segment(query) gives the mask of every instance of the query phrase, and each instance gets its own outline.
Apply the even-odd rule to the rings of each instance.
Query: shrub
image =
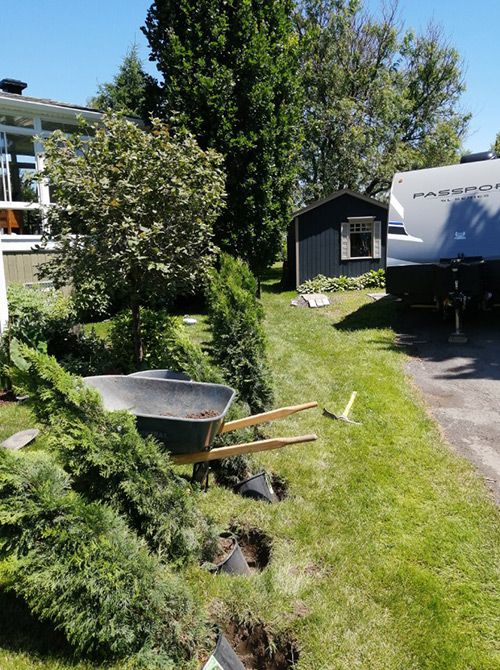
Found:
[[[265,334],[262,323],[264,316],[263,308],[256,297],[257,283],[246,264],[223,253],[219,272],[213,272],[208,291],[208,306],[211,324],[214,357],[216,364],[221,367],[229,384],[237,390],[240,398],[248,404],[252,412],[261,412],[272,404],[273,394],[270,378],[270,370],[267,362]]]
[[[29,288],[19,284],[11,284],[8,288],[9,320],[10,337],[37,349],[46,351],[50,345],[52,349],[57,349],[66,339],[74,322],[71,300],[52,288],[33,287]]]
[[[3,581],[10,590],[23,597],[32,612],[51,621],[63,631],[78,653],[87,653],[101,659],[132,657],[132,666],[145,664],[148,668],[172,668],[189,657],[201,628],[199,614],[195,614],[190,597],[184,586],[149,554],[146,547],[111,508],[99,503],[87,503],[71,489],[71,479],[48,454],[41,452],[15,454],[0,450],[0,554],[3,559]]]
[[[111,364],[110,353],[105,344],[93,331],[76,325],[74,305],[71,299],[52,288],[26,287],[14,284],[8,287],[9,315],[9,342],[19,342],[55,356],[65,368],[74,373],[85,375],[98,374],[109,369]],[[4,358],[8,359],[12,351],[5,351]],[[3,346],[9,348],[6,340]]]
[[[381,269],[377,271],[372,270],[356,278],[342,276],[334,278],[328,278],[322,275],[317,275],[314,279],[306,281],[296,289],[300,293],[336,292],[350,290],[363,290],[369,288],[385,288],[385,271]]]
[[[149,546],[166,560],[177,563],[195,559],[209,559],[215,551],[217,531],[211,521],[198,512],[196,505],[196,494],[184,478],[175,474],[169,457],[152,438],[142,439],[137,432],[133,416],[126,412],[108,412],[103,409],[97,392],[84,386],[82,382],[64,371],[53,358],[26,348],[22,351],[26,361],[26,370],[16,372],[14,379],[16,386],[35,400],[33,409],[37,418],[51,427],[50,445],[74,480],[74,488],[91,501],[98,500],[106,502],[127,518],[132,528],[148,542]]]
[[[165,310],[153,310],[145,308],[141,310],[142,336],[144,353],[143,364],[143,369],[170,369],[177,372],[182,372],[198,381],[220,381],[220,378],[199,346],[192,342],[180,318],[169,315]],[[110,334],[110,338],[116,366],[123,372],[128,373],[136,370],[134,351],[133,324],[131,314],[128,310],[116,316],[113,320]]]

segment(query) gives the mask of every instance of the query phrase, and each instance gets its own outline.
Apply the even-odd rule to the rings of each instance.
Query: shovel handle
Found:
[[[342,415],[342,417],[347,418],[347,416],[354,402],[357,395],[357,391],[353,391],[351,395],[350,399]]]
[[[318,406],[318,402],[310,402],[304,404],[280,408],[273,410],[228,422],[222,425],[218,432],[223,433],[268,421],[285,417],[293,413]]]
[[[217,448],[210,451],[206,451],[187,454],[172,455],[170,459],[177,465],[211,461],[243,453],[252,453],[276,449],[292,444],[314,441],[318,438],[316,434],[284,438],[274,438],[248,443]]]

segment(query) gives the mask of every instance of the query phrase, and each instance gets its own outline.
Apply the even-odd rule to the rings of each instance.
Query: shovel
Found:
[[[358,425],[362,425],[358,422],[353,421],[348,418],[348,414],[352,406],[357,395],[355,390],[351,395],[350,399],[346,407],[341,415],[337,415],[329,411],[325,407],[323,410],[323,415],[329,418],[336,420],[342,421],[348,423]]]

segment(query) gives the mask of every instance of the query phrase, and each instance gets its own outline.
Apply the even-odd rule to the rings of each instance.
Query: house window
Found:
[[[341,260],[372,258],[377,259],[381,258],[381,221],[375,221],[375,217],[348,217],[348,221],[341,224]]]

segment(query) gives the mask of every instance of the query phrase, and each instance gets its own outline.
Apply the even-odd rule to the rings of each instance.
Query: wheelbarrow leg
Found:
[[[209,480],[209,475],[211,468],[209,462],[199,462],[193,464],[193,472],[191,480],[191,483],[197,483],[206,491],[208,490]]]

